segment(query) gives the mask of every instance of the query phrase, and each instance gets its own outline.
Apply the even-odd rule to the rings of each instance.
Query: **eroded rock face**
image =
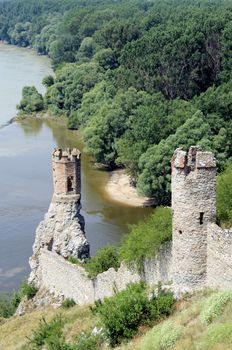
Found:
[[[85,259],[89,257],[89,244],[86,238],[84,230],[84,219],[80,213],[81,205],[79,201],[74,201],[69,198],[65,199],[63,197],[61,201],[54,198],[50,205],[49,209],[43,220],[39,225],[36,231],[36,236],[33,248],[33,254],[30,260],[30,264],[32,271],[29,279],[29,283],[33,283],[38,286],[40,285],[39,276],[39,256],[41,248],[46,248],[50,251],[53,251],[67,259],[68,257],[73,256],[81,260]]]

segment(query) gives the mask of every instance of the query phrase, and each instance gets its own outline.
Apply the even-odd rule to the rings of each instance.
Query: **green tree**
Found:
[[[20,110],[27,113],[37,112],[42,111],[44,107],[43,98],[42,96],[37,90],[34,86],[27,86],[23,88],[22,95],[22,99],[20,103],[17,107]]]

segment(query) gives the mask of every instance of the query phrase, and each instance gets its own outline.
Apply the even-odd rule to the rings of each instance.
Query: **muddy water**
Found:
[[[5,291],[17,288],[22,278],[29,273],[28,259],[31,254],[35,234],[35,230],[48,208],[52,194],[51,161],[51,152],[53,147],[83,147],[76,134],[66,130],[62,124],[51,120],[30,120],[19,124],[15,123],[0,129],[0,291]],[[94,169],[91,160],[82,152],[82,210],[86,223],[86,233],[91,246],[91,254],[95,253],[96,249],[106,244],[119,242],[128,230],[128,225],[135,223],[149,213],[150,209],[133,208],[114,203],[105,195],[104,186],[110,174]],[[47,70],[37,56],[31,55],[33,63],[35,57],[35,68],[42,73],[33,80],[26,64],[23,81],[23,85],[27,84],[26,75],[29,83],[41,88],[38,77],[49,71],[50,67],[47,61]],[[14,49],[10,55],[12,63],[14,54],[16,62],[21,54],[21,49]],[[5,112],[1,114],[5,122],[12,111],[5,106]],[[0,97],[4,89],[1,77],[0,84]],[[16,97],[21,95],[19,90],[14,95],[14,106]],[[4,73],[6,77],[12,75],[10,64],[8,74]],[[12,87],[15,81],[11,78]],[[1,62],[1,47],[0,49],[0,64]]]

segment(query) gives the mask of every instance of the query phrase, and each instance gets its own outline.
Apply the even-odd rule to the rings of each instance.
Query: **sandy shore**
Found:
[[[129,177],[123,170],[116,170],[118,171],[113,171],[110,176],[110,178],[105,188],[107,195],[114,201],[122,203],[126,205],[137,207],[145,207],[150,206],[154,204],[154,201],[150,198],[144,197],[140,197],[137,192],[135,188],[130,184]]]

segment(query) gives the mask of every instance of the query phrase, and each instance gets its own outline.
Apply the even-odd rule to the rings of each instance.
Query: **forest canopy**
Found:
[[[192,144],[201,144],[204,149],[212,150],[217,157],[219,172],[223,171],[227,162],[232,156],[232,43],[232,3],[226,0],[152,0],[118,0],[12,0],[0,2],[0,40],[8,43],[35,48],[39,54],[49,55],[56,73],[54,77],[45,77],[44,84],[47,88],[47,92],[43,99],[32,88],[24,90],[24,96],[19,108],[24,111],[43,108],[55,115],[67,117],[69,129],[80,129],[87,150],[95,160],[111,167],[124,166],[141,193],[155,198],[159,204],[170,204],[170,169],[169,162],[174,149],[180,146],[186,149]]]

